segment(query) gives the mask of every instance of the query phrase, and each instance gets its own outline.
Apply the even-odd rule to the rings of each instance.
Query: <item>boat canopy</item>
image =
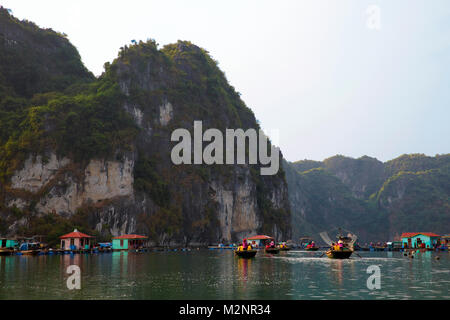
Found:
[[[271,240],[275,238],[265,235],[255,235],[257,236],[248,237],[247,240]]]

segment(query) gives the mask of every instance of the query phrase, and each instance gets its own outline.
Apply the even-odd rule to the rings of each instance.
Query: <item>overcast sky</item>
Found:
[[[77,47],[86,66],[97,75],[101,74],[104,62],[115,59],[120,47],[134,40],[153,38],[162,45],[186,39],[208,50],[247,104],[265,129],[278,129],[280,149],[288,160],[310,159],[319,160],[338,154],[356,157],[367,155],[386,161],[405,153],[443,154],[450,151],[450,1],[446,0],[338,0],[285,0],[275,1],[253,0],[202,0],[118,1],[82,0],[74,1],[52,0],[0,0],[0,4],[12,10],[15,16],[67,34],[71,42]]]

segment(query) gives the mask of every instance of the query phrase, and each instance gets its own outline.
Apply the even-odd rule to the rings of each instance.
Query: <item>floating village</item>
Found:
[[[414,259],[414,252],[433,251],[448,251],[450,247],[450,235],[440,235],[429,232],[408,232],[401,235],[399,241],[371,244],[360,246],[357,242],[357,237],[350,233],[343,235],[340,230],[335,240],[331,239],[325,231],[319,234],[326,246],[321,246],[311,237],[300,237],[297,242],[290,240],[283,242],[276,242],[273,237],[266,235],[256,235],[244,239],[238,244],[220,244],[208,247],[209,250],[233,250],[236,257],[247,259],[255,257],[259,251],[263,251],[268,254],[276,254],[294,249],[314,252],[319,250],[323,253],[317,257],[327,256],[332,259],[349,259],[353,254],[360,256],[356,251],[397,251],[404,252],[404,255]],[[189,251],[193,248],[175,248],[150,246],[148,237],[144,235],[126,234],[112,238],[110,242],[96,243],[95,237],[81,232],[76,229],[74,231],[59,237],[60,243],[54,248],[47,246],[44,236],[5,238],[0,238],[0,255],[40,255],[73,254],[106,253],[114,251],[127,251],[139,253],[157,251]]]

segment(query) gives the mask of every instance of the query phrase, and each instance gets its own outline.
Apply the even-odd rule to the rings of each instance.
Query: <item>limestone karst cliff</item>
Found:
[[[0,201],[0,234],[47,234],[51,241],[61,232],[70,231],[74,226],[97,235],[100,239],[124,233],[147,233],[155,244],[204,244],[238,240],[244,236],[264,232],[285,240],[290,238],[290,211],[284,170],[273,176],[260,176],[259,165],[173,165],[169,154],[174,146],[169,137],[175,128],[185,128],[192,131],[194,120],[202,120],[204,129],[258,128],[254,114],[245,104],[206,51],[184,40],[161,48],[152,40],[121,48],[117,59],[105,65],[105,73],[95,79],[84,67],[76,50],[65,37],[50,30],[44,30],[29,22],[20,21],[1,9],[0,16]]]

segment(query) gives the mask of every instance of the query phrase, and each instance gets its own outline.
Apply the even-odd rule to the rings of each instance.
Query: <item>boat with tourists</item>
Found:
[[[279,244],[280,251],[290,251],[291,249],[290,245],[289,247],[285,242],[283,242]]]
[[[280,247],[276,245],[273,239],[272,237],[272,239],[267,245],[266,243],[265,251],[266,253],[273,254],[278,254],[280,251]]]
[[[305,250],[308,251],[317,251],[319,250],[319,246],[318,248],[313,240],[311,240],[311,242],[306,245]]]
[[[247,240],[248,239],[243,239],[243,241],[241,245],[234,251],[236,256],[243,258],[252,258],[256,256],[257,252]]]
[[[354,251],[354,244],[357,239],[356,235],[349,233],[345,236],[342,233],[340,228],[337,237],[338,241],[333,243],[326,232],[319,233],[324,241],[330,245],[330,249],[325,252],[328,258],[335,259],[349,259]]]
[[[276,247],[266,247],[265,250],[266,253],[273,254],[278,254],[280,252],[280,248]]]
[[[249,249],[251,250],[235,250],[235,255],[241,258],[252,258],[256,256],[257,252],[257,250],[253,249]]]

